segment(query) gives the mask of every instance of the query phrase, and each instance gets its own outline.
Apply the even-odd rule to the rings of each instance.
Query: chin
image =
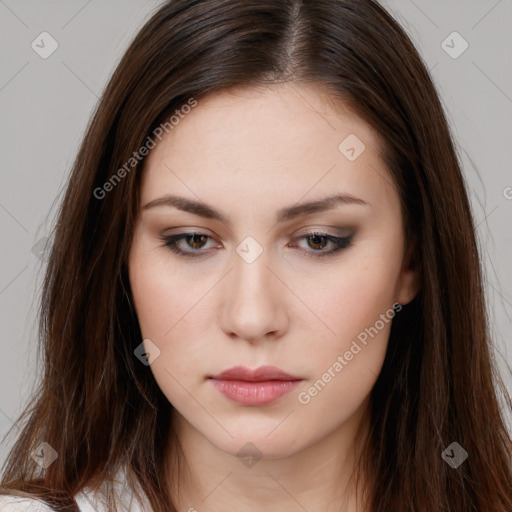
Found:
[[[290,429],[290,424],[286,428],[282,425],[276,428],[277,423],[273,421],[270,429],[267,422],[261,425],[261,428],[256,428],[255,422],[251,421],[248,425],[239,424],[236,429],[226,424],[227,429],[233,437],[226,435],[217,436],[213,437],[206,435],[210,442],[219,449],[231,455],[241,458],[247,457],[257,459],[278,459],[290,456],[301,449],[294,434]]]

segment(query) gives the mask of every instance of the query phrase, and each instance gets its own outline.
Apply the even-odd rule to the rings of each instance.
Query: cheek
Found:
[[[309,315],[295,316],[291,306],[288,310],[291,330],[298,332],[295,345],[289,347],[297,359],[297,366],[304,363],[310,378],[306,386],[299,391],[305,392],[310,404],[305,411],[333,417],[332,421],[340,421],[358,407],[373,387],[385,356],[391,321],[379,320],[392,307],[396,280],[399,272],[399,243],[392,244],[388,241],[372,239],[361,244],[357,251],[321,271],[288,273],[288,280],[305,304],[328,326],[329,331]],[[143,338],[149,338],[157,344],[162,356],[152,364],[151,369],[160,388],[177,409],[190,407],[189,396],[178,383],[192,389],[199,383],[200,369],[204,369],[205,330],[214,328],[211,319],[212,302],[201,298],[211,287],[203,280],[203,286],[188,286],[194,277],[173,267],[159,249],[139,247],[131,253],[129,269],[131,287]],[[297,406],[301,408],[306,406],[298,399]],[[283,297],[282,308],[288,304]]]
[[[176,305],[172,303],[173,299],[173,294],[169,293],[169,289],[166,285],[166,280],[165,276],[159,276],[155,269],[150,265],[141,263],[137,261],[130,266],[130,282],[136,311],[143,338],[161,338],[166,331],[171,327],[170,323],[170,319],[165,312]]]
[[[316,344],[315,351],[307,351],[316,370],[314,379],[301,389],[303,393],[298,397],[301,404],[311,404],[309,411],[321,415],[333,414],[341,419],[354,412],[371,390],[381,369],[386,353],[392,320],[397,313],[393,307],[395,290],[401,264],[400,238],[395,245],[374,239],[348,258],[329,273],[321,287],[317,286],[315,293],[309,296],[308,303],[329,328],[321,339],[321,351]]]
[[[151,247],[147,250],[141,242],[130,254],[129,277],[136,312],[143,340],[148,339],[158,347],[160,354],[151,365],[151,371],[164,392],[179,393],[179,388],[172,376],[180,382],[188,382],[190,376],[194,377],[191,368],[201,368],[201,346],[204,341],[204,332],[207,321],[207,301],[200,300],[207,290],[201,287],[189,286],[191,280],[171,265],[164,251]]]
[[[346,301],[346,296],[341,292],[331,297],[332,303],[328,322],[335,335],[325,335],[315,347],[304,355],[309,362],[310,368],[314,368],[314,376],[298,391],[297,400],[303,413],[312,418],[322,418],[326,429],[333,425],[341,424],[353,415],[362,405],[374,386],[386,355],[390,330],[395,311],[390,300],[385,300],[387,294],[367,293],[356,287],[350,301]],[[318,422],[304,422],[305,434],[312,437],[317,436]],[[338,304],[344,300],[346,304],[340,308]]]
[[[152,247],[147,250],[143,241],[130,252],[129,277],[135,307],[142,334],[144,338],[154,339],[159,346],[165,343],[166,339],[170,338],[173,328],[180,318],[184,317],[194,297],[192,289],[186,285],[175,270],[169,267],[169,261],[165,259],[165,252],[158,248]]]
[[[179,384],[190,386],[190,369],[201,366],[195,364],[194,359],[202,352],[193,344],[198,341],[192,330],[194,323],[189,321],[186,315],[192,300],[187,294],[187,287],[182,284],[178,278],[172,278],[172,274],[164,272],[161,264],[143,252],[135,249],[130,260],[129,271],[130,283],[137,316],[143,340],[148,339],[158,347],[160,353],[151,364],[150,369],[159,387],[172,405],[179,409],[186,408],[190,397]],[[179,361],[187,361],[186,366]],[[176,294],[176,288],[181,291]]]
[[[301,291],[302,295],[308,297],[308,304],[331,330],[331,338],[335,337],[340,342],[334,345],[336,349],[342,348],[366,328],[373,326],[380,316],[391,308],[395,300],[395,293],[401,265],[400,240],[395,244],[398,249],[383,241],[373,240],[363,244],[345,258],[325,272],[315,276],[316,281],[309,280]]]

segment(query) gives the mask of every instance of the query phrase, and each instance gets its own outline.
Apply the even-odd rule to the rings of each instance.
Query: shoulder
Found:
[[[151,512],[151,507],[143,491],[138,487],[138,492],[141,496],[142,502],[140,502],[126,481],[126,469],[121,469],[114,480],[114,492],[117,504],[123,512]],[[106,489],[103,485],[100,489],[92,489],[86,487],[73,496],[75,500],[80,512],[109,512],[106,500]],[[0,512],[56,512],[52,508],[43,502],[33,498],[20,497],[0,495]]]
[[[33,498],[10,496],[1,495],[0,498],[0,512],[55,512],[53,508],[43,502]],[[74,496],[80,512],[106,512],[106,509],[97,494],[93,494],[89,492],[83,491]]]
[[[0,512],[54,512],[52,508],[40,501],[32,498],[19,497],[2,495],[0,498]]]
[[[55,512],[53,508],[38,499],[32,498],[2,495],[0,498],[0,512]],[[80,512],[96,512],[104,510],[90,496],[84,492],[81,492],[74,496]]]
[[[114,487],[114,491],[116,503],[121,511],[126,512],[151,512],[151,508],[144,493],[139,490],[141,494],[142,504],[138,499],[131,488],[125,482],[117,481]],[[109,512],[108,506],[106,500],[106,493],[105,488],[93,490],[86,488],[74,496],[77,504],[81,512]]]

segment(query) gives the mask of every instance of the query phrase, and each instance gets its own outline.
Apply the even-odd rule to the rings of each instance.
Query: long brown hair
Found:
[[[512,511],[512,444],[500,405],[512,408],[512,404],[493,361],[475,227],[458,158],[438,95],[425,66],[404,30],[373,0],[171,0],[158,9],[133,40],[106,87],[79,150],[59,212],[41,298],[39,329],[44,371],[38,390],[16,423],[24,425],[5,463],[0,493],[40,497],[58,510],[78,510],[72,496],[87,486],[93,488],[111,480],[118,469],[126,464],[128,481],[141,486],[155,512],[177,511],[168,487],[173,469],[185,467],[176,439],[169,435],[172,409],[149,370],[133,355],[142,338],[132,303],[126,261],[138,213],[140,178],[144,160],[125,166],[161,124],[193,97],[200,105],[203,95],[226,88],[292,81],[327,87],[333,99],[343,101],[375,129],[383,142],[383,158],[400,193],[407,240],[415,243],[414,263],[421,269],[421,291],[393,321],[385,362],[371,395],[371,429],[362,464],[366,478],[371,512],[497,512]],[[58,457],[46,470],[39,470],[30,454],[43,441],[57,451]],[[454,441],[467,451],[468,459],[454,469],[440,455]]]

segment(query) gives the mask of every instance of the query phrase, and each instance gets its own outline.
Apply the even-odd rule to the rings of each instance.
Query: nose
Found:
[[[256,342],[268,337],[276,338],[282,336],[288,327],[288,317],[286,309],[286,289],[270,268],[269,268],[265,250],[255,261],[248,263],[237,254],[233,255],[233,269],[223,282],[221,293],[223,297],[220,319],[222,329],[228,336],[252,342]]]

